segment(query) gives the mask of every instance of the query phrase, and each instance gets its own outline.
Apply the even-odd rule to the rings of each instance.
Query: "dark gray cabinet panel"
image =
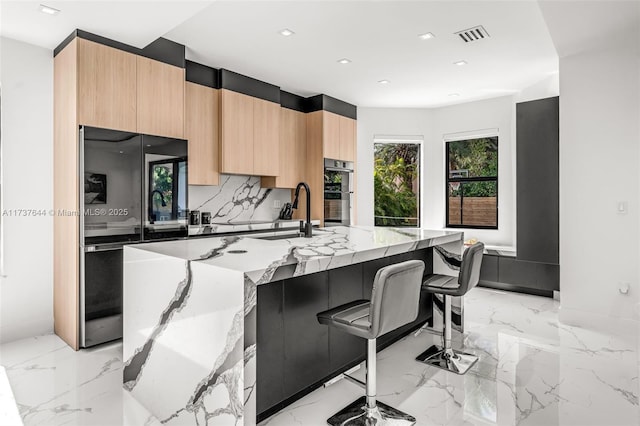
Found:
[[[482,263],[480,273],[480,280],[485,281],[498,282],[498,257],[490,255],[483,255]]]
[[[257,345],[260,349],[257,353],[257,386],[261,391],[257,393],[257,412],[262,412],[284,399],[283,379],[284,371],[284,334],[283,311],[283,281],[258,286],[257,323]]]
[[[316,316],[317,313],[328,309],[328,273],[317,273],[287,280],[284,283],[284,334],[285,338],[284,353],[285,363],[284,386],[285,398],[290,396],[302,390],[307,386],[323,378],[329,369],[328,327],[318,323]]]
[[[523,287],[528,287],[537,288],[536,282],[537,282],[537,263],[519,261],[514,258],[508,257],[499,257],[499,282],[511,284]]]
[[[331,308],[363,298],[363,264],[357,264],[346,267],[335,269],[329,271],[329,308]],[[364,339],[349,334],[332,327],[328,327],[329,333],[329,349],[330,369],[333,371],[350,364],[353,360],[366,354],[366,343]]]
[[[537,280],[536,284],[537,288],[542,290],[553,291],[559,291],[559,278],[560,266],[552,264],[545,264],[541,263],[537,265]]]
[[[515,291],[551,297],[554,290],[559,290],[559,265],[522,261],[512,257],[484,255],[483,259],[479,285],[505,290]]]
[[[521,260],[555,264],[559,264],[559,97],[554,97],[516,104],[517,131],[517,259]]]

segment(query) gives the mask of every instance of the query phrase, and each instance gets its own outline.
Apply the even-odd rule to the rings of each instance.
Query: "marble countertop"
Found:
[[[255,283],[270,282],[276,269],[286,265],[294,265],[290,276],[297,276],[362,262],[441,244],[461,240],[463,235],[461,232],[404,228],[338,226],[334,227],[314,229],[312,238],[296,237],[287,239],[271,240],[258,239],[255,235],[235,236],[236,235],[141,244],[129,247],[155,253],[214,266],[237,272],[242,272]],[[278,234],[259,234],[265,236]]]

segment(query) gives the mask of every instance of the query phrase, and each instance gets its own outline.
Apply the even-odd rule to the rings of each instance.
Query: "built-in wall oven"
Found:
[[[329,159],[324,159],[324,222],[325,226],[335,226],[342,225],[347,226],[352,223],[351,212],[353,192],[353,177],[354,167],[352,162]]]
[[[90,127],[80,128],[80,162],[79,169],[81,178],[80,199],[80,345],[84,348],[122,338],[122,315],[123,245],[163,239],[188,237],[187,210],[187,141]]]

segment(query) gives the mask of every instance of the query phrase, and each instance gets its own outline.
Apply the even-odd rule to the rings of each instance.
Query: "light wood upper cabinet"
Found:
[[[221,130],[220,151],[221,155],[220,172],[224,173],[266,176],[277,176],[279,172],[279,163],[280,143],[279,139],[280,127],[280,108],[278,104],[228,90],[221,89]]]
[[[355,162],[356,160],[356,147],[357,143],[356,136],[356,120],[343,116],[339,116],[340,140],[340,155],[339,160]]]
[[[137,128],[136,121],[136,55],[83,39],[77,39],[78,47],[77,65],[78,105],[78,118],[79,124],[104,128],[135,132]]]
[[[322,116],[323,142],[324,158],[336,159],[337,160],[341,159],[340,138],[340,116],[331,112],[323,111]]]
[[[220,169],[222,173],[239,174],[253,174],[253,101],[251,97],[222,88],[220,92],[221,100],[221,114]]]
[[[188,161],[189,165],[188,176],[188,184],[193,185],[219,185],[219,179],[219,95],[218,90],[193,83],[187,82],[185,86],[185,137],[188,141]]]
[[[184,106],[185,70],[181,68],[143,57],[137,55],[137,131],[141,133],[179,138],[184,138]]]
[[[253,153],[254,157],[253,164],[253,174],[261,176],[278,176],[280,172],[280,105],[275,103],[260,99],[254,97],[253,102],[254,105],[253,110],[254,114],[253,121],[253,138],[254,142]]]
[[[306,150],[306,117],[304,113],[286,108],[280,108],[280,136],[279,134],[280,147],[279,162],[280,168],[278,176],[274,177],[263,177],[261,186],[267,188],[295,188],[298,183],[305,180]]]
[[[339,115],[332,112],[322,111],[322,133],[324,158],[346,161],[355,161],[356,133],[356,121],[350,118]]]

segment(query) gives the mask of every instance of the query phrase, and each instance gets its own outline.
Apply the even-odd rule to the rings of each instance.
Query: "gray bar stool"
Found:
[[[435,274],[428,276],[423,284],[422,288],[432,293],[442,294],[444,305],[444,346],[433,345],[415,359],[424,363],[459,374],[465,374],[475,363],[479,359],[475,355],[452,349],[451,340],[451,297],[464,295],[478,284],[484,247],[484,243],[478,242],[465,249],[460,270],[458,277]]]
[[[331,417],[326,421],[331,425],[415,425],[415,418],[376,400],[376,338],[415,320],[418,315],[421,286],[425,265],[421,260],[411,260],[381,268],[375,276],[371,301],[363,300],[354,301],[317,314],[319,322],[367,340],[366,377],[366,397],[361,397]]]

